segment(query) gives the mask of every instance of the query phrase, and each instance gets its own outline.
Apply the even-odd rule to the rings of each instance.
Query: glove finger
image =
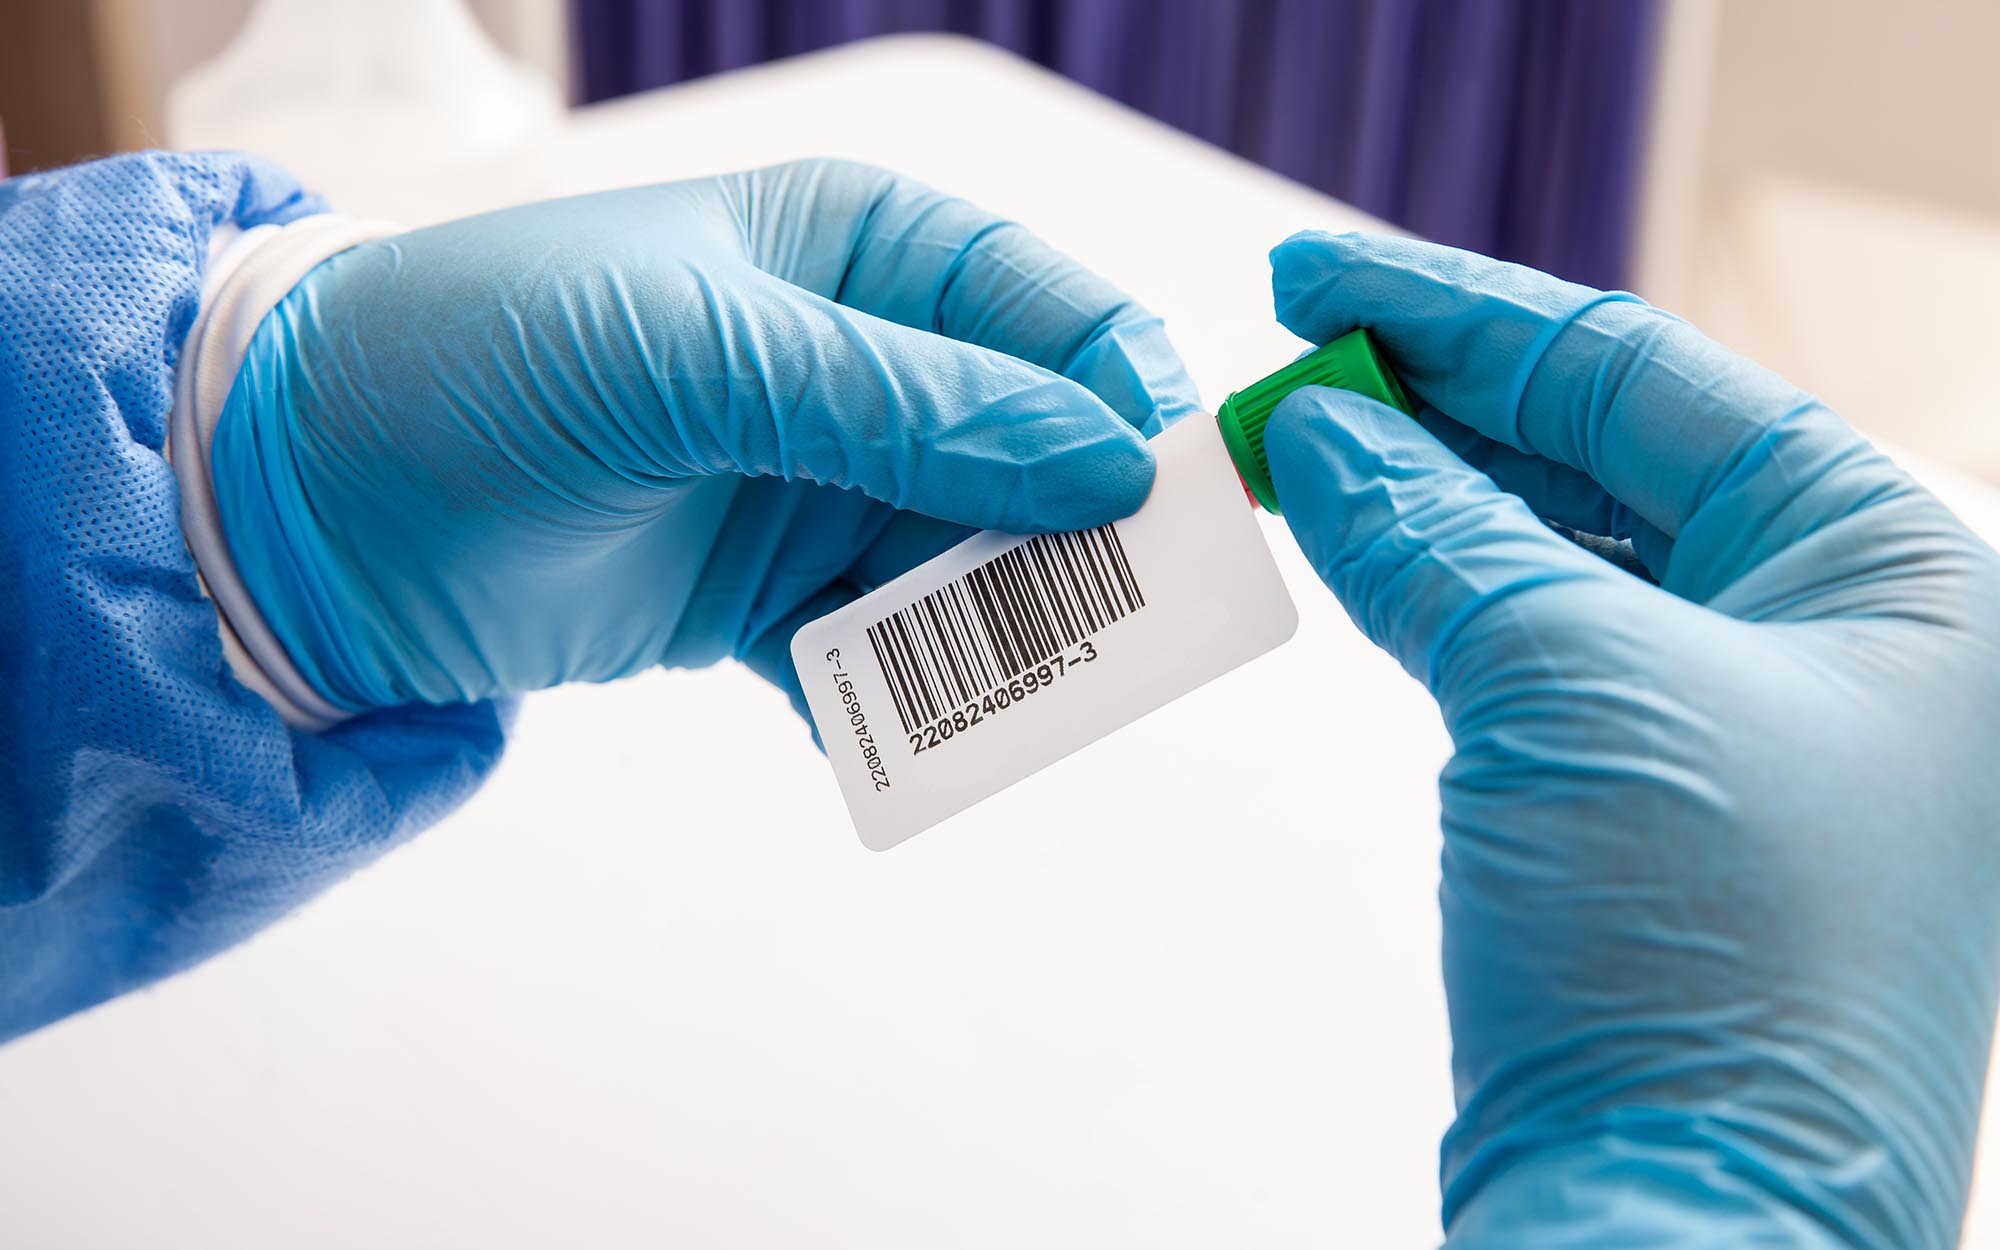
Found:
[[[755,637],[740,653],[740,659],[749,669],[775,686],[788,697],[794,710],[806,724],[814,743],[824,752],[825,746],[812,719],[799,674],[792,658],[791,642],[798,630],[807,623],[847,605],[860,596],[860,589],[847,582],[836,582],[825,587],[789,614]]]
[[[1308,559],[1360,629],[1442,699],[1456,650],[1490,628],[1500,608],[1511,608],[1516,622],[1531,611],[1530,597],[1567,582],[1633,584],[1595,557],[1558,537],[1518,499],[1467,465],[1429,433],[1385,405],[1344,391],[1316,387],[1297,390],[1280,404],[1266,429],[1266,448],[1285,516]]]
[[[893,506],[973,527],[1025,532],[1087,528],[1131,514],[1149,492],[1155,464],[1142,436],[1080,385],[1008,355],[871,317],[752,270],[739,281],[713,284],[707,293],[709,342],[682,335],[654,372],[668,388],[667,412],[682,415],[665,445],[684,449],[690,471],[798,478],[855,489]],[[715,371],[732,375],[718,387]]]
[[[1498,443],[1429,407],[1422,408],[1415,419],[1467,465],[1492,479],[1503,491],[1519,496],[1541,519],[1583,536],[1596,536],[1629,546],[1630,553],[1656,582],[1663,574],[1672,551],[1672,540],[1579,471],[1546,458]],[[1623,568],[1624,556],[1614,558],[1598,550]],[[1596,544],[1584,544],[1595,552]]]
[[[1148,436],[1199,408],[1198,395],[1158,318],[1108,282],[1055,250],[1021,226],[900,175],[852,162],[810,160],[745,174],[732,192],[740,202],[779,202],[783,209],[752,215],[751,258],[768,272],[867,314],[1025,359],[1079,383]]]
[[[896,512],[874,541],[864,548],[847,573],[848,578],[865,592],[871,591],[949,549],[971,536],[973,532],[965,527],[913,512]]]
[[[726,658],[738,658],[749,644],[829,584],[843,580],[856,555],[876,543],[897,512],[857,492],[770,477],[731,479],[734,489],[670,641],[659,659],[670,667],[704,668]]]
[[[1860,442],[1835,416],[1778,376],[1734,355],[1681,321],[1626,294],[1602,292],[1463,251],[1394,238],[1309,232],[1289,238],[1272,252],[1278,318],[1296,333],[1320,343],[1361,325],[1371,328],[1409,386],[1436,407],[1483,436],[1580,471],[1665,534],[1678,538],[1698,510],[1722,494],[1729,526],[1759,525],[1797,499],[1801,488]],[[1853,492],[1832,490],[1811,519],[1845,508]]]
[[[815,744],[825,749],[805,703],[801,681],[791,659],[790,643],[797,630],[808,622],[840,608],[964,540],[974,532],[966,527],[911,512],[894,512],[875,539],[864,547],[847,575],[821,588],[790,612],[750,638],[736,653],[745,665],[783,691],[812,731]]]

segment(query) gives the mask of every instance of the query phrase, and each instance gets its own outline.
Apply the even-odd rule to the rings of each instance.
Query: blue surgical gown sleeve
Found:
[[[289,730],[268,704],[234,680],[223,656],[216,609],[205,595],[182,534],[176,478],[164,453],[177,353],[197,311],[208,242],[218,229],[287,222],[324,208],[283,171],[242,154],[154,154],[120,157],[0,183],[0,707],[0,1041],[186,968],[255,932],[453,809],[497,761],[511,707],[493,702],[376,711],[315,735]]]

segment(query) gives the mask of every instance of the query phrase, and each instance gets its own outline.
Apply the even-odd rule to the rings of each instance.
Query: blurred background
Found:
[[[8,1045],[0,1074],[0,1246],[270,1246],[929,1247],[1437,1244],[1437,1141],[1453,1110],[1439,951],[1437,774],[1451,743],[1404,671],[1355,632],[1273,517],[1264,520],[1302,615],[1299,642],[1183,699],[889,856],[869,856],[846,836],[830,772],[776,692],[731,667],[561,688],[528,701],[506,766],[464,810],[267,933],[183,976]],[[526,200],[828,153],[893,165],[1022,220],[1161,312],[1210,400],[1283,362],[1300,344],[1272,322],[1265,250],[1289,230],[1370,220],[1645,295],[1820,392],[1901,455],[1988,537],[2000,532],[2000,495],[1939,466],[2000,479],[2000,361],[1985,293],[2000,285],[2000,2],[1953,0],[1089,0],[0,0],[0,155],[14,175],[144,146],[251,148],[292,168],[345,212],[419,224]],[[2000,1153],[1987,1144],[1966,1247],[2000,1249]],[[1258,727],[1254,753],[1214,750],[1246,724]]]
[[[1888,12],[1866,0],[1626,0],[757,0],[194,0],[9,0],[0,10],[0,115],[7,166],[14,173],[154,145],[254,147],[292,166],[353,212],[372,209],[371,185],[441,153],[504,155],[512,143],[560,123],[563,111],[884,33],[949,30],[988,42],[1415,232],[1603,286],[1628,286],[1822,394],[1869,433],[2000,482],[2000,359],[1983,293],[2000,285],[2000,81],[1989,61],[2000,40],[2000,5],[1987,0],[1916,0]],[[519,171],[518,199],[535,193],[532,170]]]

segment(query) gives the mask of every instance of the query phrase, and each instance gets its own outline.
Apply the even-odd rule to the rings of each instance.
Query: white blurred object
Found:
[[[1985,68],[2000,31],[2000,7],[1987,0],[1933,0],[1904,8],[1887,24],[1868,0],[1769,0],[1752,6],[1678,0],[1665,8],[1634,283],[1636,291],[1824,398],[1861,431],[2000,483],[2000,373],[1990,349],[1991,292],[2000,266],[2000,78]]]
[[[1708,190],[1708,233],[1694,271],[1696,301],[1688,309],[1705,331],[1814,391],[1864,432],[1925,453],[1990,481],[2000,481],[2000,361],[1993,351],[1993,291],[2000,288],[2000,218],[1922,199],[1827,183],[1776,177],[1718,178]]]
[[[243,30],[215,59],[190,72],[169,90],[165,110],[168,142],[179,148],[239,147],[271,157],[337,198],[367,197],[369,188],[440,164],[493,159],[550,132],[564,115],[560,91],[547,77],[502,55],[460,0],[259,0]]]

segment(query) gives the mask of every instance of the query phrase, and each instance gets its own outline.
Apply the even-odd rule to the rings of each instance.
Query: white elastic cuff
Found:
[[[197,316],[183,345],[176,377],[167,453],[180,485],[182,527],[205,589],[217,606],[225,657],[238,680],[272,704],[288,725],[306,731],[322,731],[350,715],[325,699],[305,680],[263,618],[239,576],[221,527],[210,464],[210,452],[216,426],[251,340],[266,315],[320,262],[357,244],[402,232],[398,226],[322,213],[281,226],[219,230],[211,241]]]

